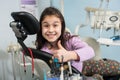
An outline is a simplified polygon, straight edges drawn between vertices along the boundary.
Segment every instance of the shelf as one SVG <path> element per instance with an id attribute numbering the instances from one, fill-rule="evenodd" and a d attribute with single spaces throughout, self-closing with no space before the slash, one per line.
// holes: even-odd
<path id="1" fill-rule="evenodd" d="M 120 46 L 120 40 L 113 41 L 113 40 L 106 38 L 100 38 L 96 41 L 99 42 L 100 44 L 107 45 L 109 46 L 110 45 L 116 46 Z"/>

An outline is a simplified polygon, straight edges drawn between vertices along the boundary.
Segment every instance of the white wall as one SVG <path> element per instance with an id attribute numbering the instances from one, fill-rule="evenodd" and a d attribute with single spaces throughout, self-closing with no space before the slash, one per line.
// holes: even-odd
<path id="1" fill-rule="evenodd" d="M 11 13 L 14 12 L 20 11 L 21 10 L 20 5 L 20 0 L 11 0 L 13 1 L 7 0 L 3 0 L 0 4 L 0 12 L 1 10 L 0 15 L 0 20 L 1 18 L 0 22 L 1 20 L 0 25 L 0 49 L 4 50 L 5 52 L 9 44 L 10 45 L 12 43 L 16 44 L 17 42 L 17 40 L 13 31 L 12 32 L 12 28 L 10 28 L 9 23 L 13 21 L 14 21 L 12 17 L 11 18 Z M 32 41 L 36 40 L 35 39 L 35 35 L 31 36 L 27 36 L 29 37 L 24 41 L 25 44 L 30 45 Z"/>
<path id="2" fill-rule="evenodd" d="M 1 18 L 0 23 L 0 49 L 1 49 L 5 50 L 7 46 L 10 42 L 16 42 L 16 39 L 13 32 L 12 33 L 10 26 L 9 28 L 9 24 L 12 20 L 12 18 L 10 14 L 11 14 L 11 12 L 20 10 L 19 9 L 19 0 L 13 0 L 11 1 L 7 0 L 3 0 L 0 4 L 0 20 Z"/>

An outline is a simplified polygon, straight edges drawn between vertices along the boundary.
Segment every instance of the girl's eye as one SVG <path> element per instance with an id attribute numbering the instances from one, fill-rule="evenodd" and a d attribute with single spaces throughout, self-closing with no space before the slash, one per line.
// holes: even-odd
<path id="1" fill-rule="evenodd" d="M 50 25 L 43 25 L 43 27 L 48 27 Z"/>
<path id="2" fill-rule="evenodd" d="M 54 27 L 57 27 L 59 25 L 55 24 L 54 23 Z"/>

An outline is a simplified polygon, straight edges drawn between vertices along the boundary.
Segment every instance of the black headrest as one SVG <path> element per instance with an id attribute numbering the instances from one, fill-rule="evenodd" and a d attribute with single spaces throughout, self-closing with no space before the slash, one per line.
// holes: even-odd
<path id="1" fill-rule="evenodd" d="M 38 32 L 39 28 L 39 23 L 37 19 L 31 14 L 27 12 L 22 11 L 20 12 L 12 12 L 11 15 L 15 21 L 16 22 L 20 22 L 23 27 L 27 32 L 27 34 L 32 35 L 32 34 L 36 34 Z"/>

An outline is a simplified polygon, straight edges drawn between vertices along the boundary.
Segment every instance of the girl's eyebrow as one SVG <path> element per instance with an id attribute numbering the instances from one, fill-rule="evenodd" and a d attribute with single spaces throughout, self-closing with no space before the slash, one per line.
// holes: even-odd
<path id="1" fill-rule="evenodd" d="M 59 23 L 61 21 L 56 21 L 53 23 Z"/>
<path id="2" fill-rule="evenodd" d="M 48 23 L 46 22 L 41 22 L 44 23 Z"/>
<path id="3" fill-rule="evenodd" d="M 48 22 L 42 22 L 42 24 L 48 24 Z M 53 23 L 60 23 L 60 21 L 56 21 Z"/>

